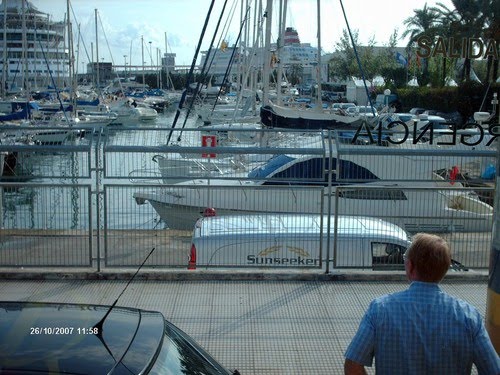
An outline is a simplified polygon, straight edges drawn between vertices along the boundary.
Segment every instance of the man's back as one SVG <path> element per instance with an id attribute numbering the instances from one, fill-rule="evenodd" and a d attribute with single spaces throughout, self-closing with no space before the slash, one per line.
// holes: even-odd
<path id="1" fill-rule="evenodd" d="M 496 370 L 488 368 L 488 363 L 498 363 L 498 357 L 491 359 L 484 358 L 484 354 L 489 352 L 483 346 L 491 344 L 482 325 L 482 318 L 474 307 L 443 292 L 436 283 L 427 283 L 414 281 L 408 289 L 402 292 L 377 298 L 371 304 L 356 336 L 346 352 L 346 357 L 366 366 L 371 364 L 371 356 L 359 353 L 375 353 L 376 374 L 470 374 L 473 362 L 478 367 L 479 373 L 489 374 Z"/>

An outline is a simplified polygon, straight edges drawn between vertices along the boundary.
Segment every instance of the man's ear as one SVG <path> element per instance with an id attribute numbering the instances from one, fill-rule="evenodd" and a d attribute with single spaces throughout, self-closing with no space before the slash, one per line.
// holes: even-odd
<path id="1" fill-rule="evenodd" d="M 416 276 L 415 273 L 415 268 L 413 263 L 409 258 L 405 260 L 405 269 L 407 277 L 410 281 L 414 280 Z"/>

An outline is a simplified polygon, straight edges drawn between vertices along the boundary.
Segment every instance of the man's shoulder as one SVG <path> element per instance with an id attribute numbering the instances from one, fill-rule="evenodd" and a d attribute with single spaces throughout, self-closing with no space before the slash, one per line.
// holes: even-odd
<path id="1" fill-rule="evenodd" d="M 433 285 L 424 285 L 427 283 L 412 283 L 409 288 L 401 291 L 383 295 L 374 299 L 371 304 L 371 309 L 387 308 L 393 306 L 400 306 L 408 304 L 416 304 L 421 306 L 422 304 L 431 304 L 436 307 L 440 306 L 445 309 L 449 309 L 456 312 L 462 311 L 464 315 L 475 320 L 481 314 L 473 305 L 446 292 L 440 288 L 437 284 Z"/>
<path id="2" fill-rule="evenodd" d="M 407 298 L 411 298 L 411 294 L 409 288 L 404 290 L 388 294 L 382 295 L 374 299 L 375 304 L 376 303 L 386 303 L 394 301 L 396 301 Z"/>
<path id="3" fill-rule="evenodd" d="M 382 295 L 372 300 L 371 305 L 371 309 L 376 309 L 386 307 L 393 305 L 398 305 L 407 301 L 411 300 L 411 296 L 407 288 L 406 290 L 401 291 L 388 294 Z"/>
<path id="4" fill-rule="evenodd" d="M 379 296 L 373 300 L 374 304 L 398 303 L 405 300 L 412 301 L 420 299 L 439 298 L 451 303 L 466 304 L 468 305 L 468 303 L 453 296 L 447 293 L 440 288 L 438 284 L 431 283 L 413 282 L 408 288 L 401 291 L 396 292 Z"/>

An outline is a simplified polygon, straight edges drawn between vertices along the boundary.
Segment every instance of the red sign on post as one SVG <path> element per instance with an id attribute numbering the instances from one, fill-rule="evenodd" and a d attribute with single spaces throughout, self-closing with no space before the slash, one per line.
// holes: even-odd
<path id="1" fill-rule="evenodd" d="M 217 145 L 217 139 L 215 135 L 202 135 L 202 147 L 216 147 Z M 217 154 L 213 153 L 204 153 L 203 152 L 202 157 L 207 158 L 215 158 Z"/>

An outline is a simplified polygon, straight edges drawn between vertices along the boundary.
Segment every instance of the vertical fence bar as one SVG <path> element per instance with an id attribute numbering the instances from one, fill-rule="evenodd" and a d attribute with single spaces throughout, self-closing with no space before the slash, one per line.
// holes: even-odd
<path id="1" fill-rule="evenodd" d="M 494 199 L 494 216 L 493 237 L 490 252 L 489 276 L 487 292 L 486 319 L 486 328 L 497 353 L 500 354 L 500 315 L 499 311 L 500 307 L 500 215 L 498 211 L 498 206 L 500 203 L 500 191 L 499 187 L 500 179 L 500 143 L 497 138 L 495 145 L 497 150 L 495 185 L 496 189 Z M 499 103 L 495 94 L 494 100 L 496 105 Z M 498 134 L 499 126 L 493 128 Z M 500 114 L 497 121 L 500 126 Z"/>
<path id="2" fill-rule="evenodd" d="M 332 254 L 330 250 L 331 236 L 331 225 L 332 205 L 331 205 L 333 173 L 333 149 L 332 130 L 328 130 L 328 148 L 329 152 L 328 157 L 328 196 L 327 200 L 328 204 L 327 215 L 327 226 L 326 257 L 326 263 L 325 273 L 330 273 L 330 259 Z M 323 216 L 323 209 L 321 213 Z"/>
<path id="3" fill-rule="evenodd" d="M 95 189 L 94 194 L 96 202 L 96 244 L 97 266 L 97 271 L 100 272 L 101 270 L 101 256 L 100 233 L 100 176 L 101 172 L 100 163 L 100 149 L 102 140 L 101 139 L 102 132 L 99 128 L 98 139 L 95 149 L 95 164 L 94 168 L 95 178 Z M 92 131 L 95 132 L 96 128 Z"/>
<path id="4" fill-rule="evenodd" d="M 89 215 L 88 220 L 89 236 L 88 234 L 89 250 L 89 259 L 91 267 L 94 267 L 93 262 L 93 227 L 92 223 L 93 223 L 92 217 L 93 219 L 92 200 L 92 186 L 87 187 L 87 193 L 88 197 L 87 198 L 88 209 Z M 90 154 L 89 156 L 89 161 L 90 159 Z M 89 170 L 90 172 L 90 167 Z"/>

